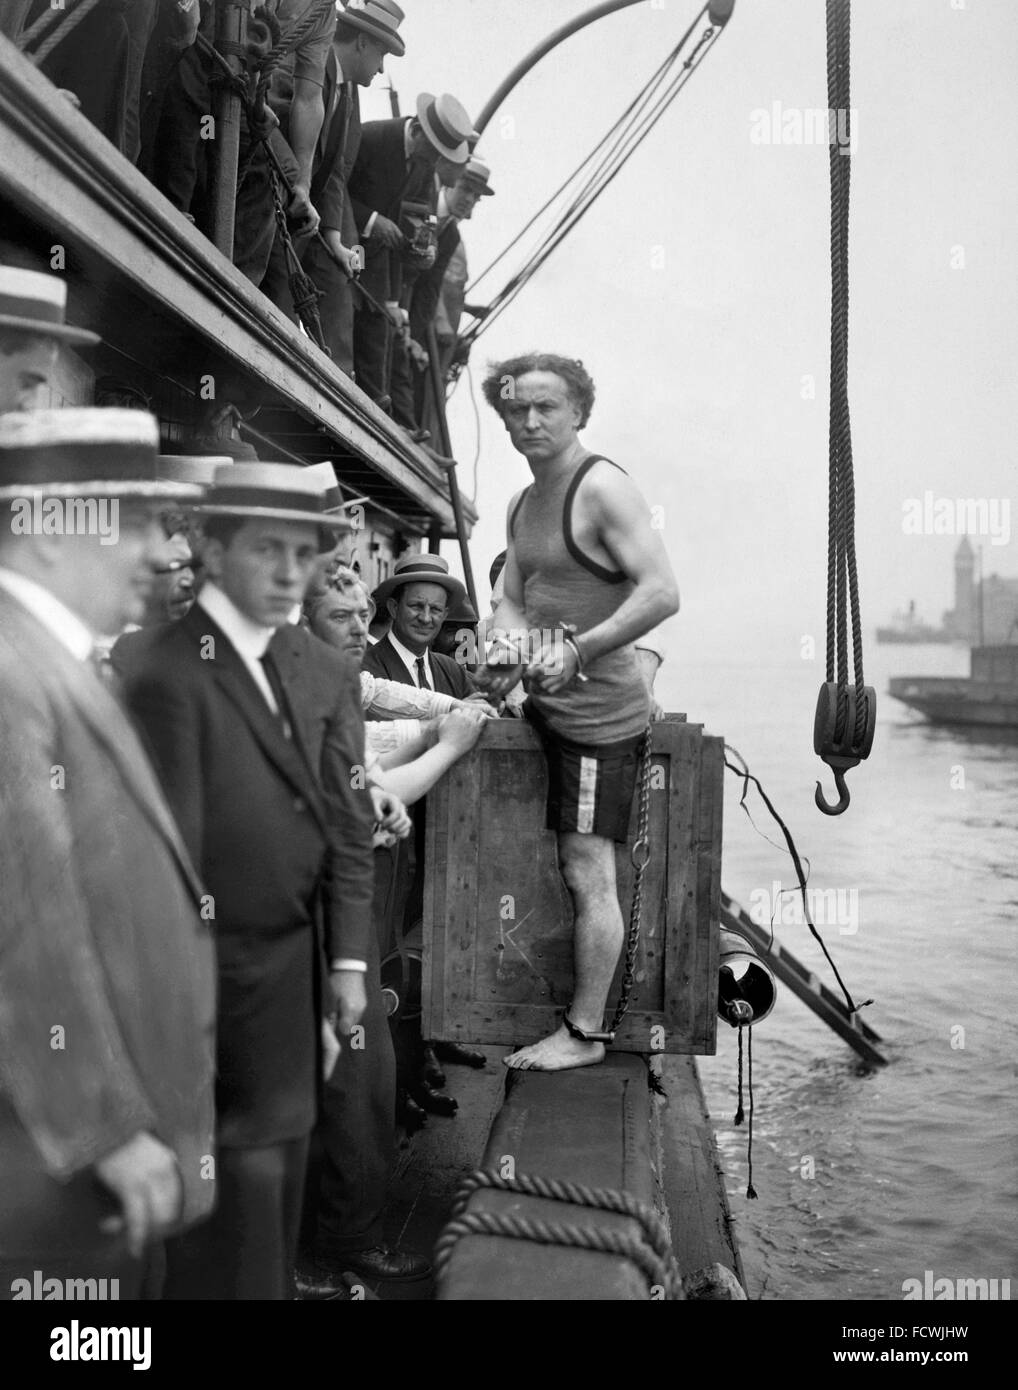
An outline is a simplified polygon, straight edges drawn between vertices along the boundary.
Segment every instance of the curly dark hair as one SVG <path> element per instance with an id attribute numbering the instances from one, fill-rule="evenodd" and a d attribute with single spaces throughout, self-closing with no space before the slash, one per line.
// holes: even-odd
<path id="1" fill-rule="evenodd" d="M 484 396 L 489 405 L 501 415 L 506 401 L 512 398 L 512 391 L 506 389 L 523 375 L 533 372 L 548 372 L 559 376 L 566 386 L 569 399 L 581 412 L 578 428 L 583 429 L 589 420 L 595 397 L 595 387 L 593 381 L 580 360 L 549 353 L 529 353 L 490 365 L 489 372 L 483 383 Z"/>

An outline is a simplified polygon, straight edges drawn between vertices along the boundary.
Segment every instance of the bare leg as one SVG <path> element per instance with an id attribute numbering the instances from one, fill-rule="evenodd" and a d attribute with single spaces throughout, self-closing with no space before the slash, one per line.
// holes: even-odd
<path id="1" fill-rule="evenodd" d="M 613 841 L 598 836 L 565 831 L 559 835 L 559 865 L 573 900 L 575 915 L 574 941 L 575 987 L 569 1014 L 573 1023 L 584 1031 L 601 1031 L 609 989 L 623 941 L 623 923 L 617 895 Z M 516 1069 L 559 1070 L 600 1063 L 605 1055 L 604 1044 L 574 1039 L 562 1025 L 552 1035 L 503 1059 L 506 1066 Z"/>

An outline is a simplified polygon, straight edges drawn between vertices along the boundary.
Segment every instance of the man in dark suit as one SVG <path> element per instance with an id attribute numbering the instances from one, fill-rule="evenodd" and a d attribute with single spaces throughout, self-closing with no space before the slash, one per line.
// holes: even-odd
<path id="1" fill-rule="evenodd" d="M 447 560 L 434 554 L 417 554 L 396 562 L 393 575 L 377 588 L 373 596 L 378 611 L 390 613 L 391 630 L 366 651 L 361 668 L 374 676 L 486 704 L 481 695 L 475 694 L 465 670 L 453 659 L 431 649 L 451 606 L 467 600 L 464 586 L 449 574 Z M 388 900 L 389 919 L 382 928 L 384 938 L 401 939 L 422 916 L 424 883 L 425 805 L 422 800 L 411 810 L 415 834 L 397 849 L 392 875 L 398 886 Z"/>
<path id="2" fill-rule="evenodd" d="M 407 556 L 395 565 L 393 575 L 378 587 L 373 596 L 377 609 L 390 615 L 392 623 L 389 633 L 367 649 L 362 669 L 378 677 L 433 690 L 462 699 L 470 699 L 473 689 L 463 667 L 450 657 L 440 655 L 431 649 L 451 606 L 461 604 L 466 598 L 464 586 L 449 574 L 448 561 L 432 553 Z"/>
<path id="3" fill-rule="evenodd" d="M 459 166 L 466 162 L 474 133 L 467 113 L 455 97 L 423 93 L 418 99 L 416 116 L 364 124 L 358 157 L 348 179 L 348 191 L 356 225 L 365 249 L 365 267 L 360 283 L 385 310 L 382 314 L 366 302 L 357 309 L 354 328 L 355 366 L 358 383 L 373 400 L 387 399 L 392 328 L 403 328 L 409 319 L 400 306 L 404 288 L 404 233 L 401 227 L 402 205 L 411 201 L 434 213 L 437 205 L 435 170 L 439 157 Z"/>
<path id="4" fill-rule="evenodd" d="M 317 923 L 321 916 L 340 1036 L 350 1034 L 363 1015 L 372 921 L 372 826 L 377 814 L 365 785 L 359 678 L 349 662 L 288 621 L 320 558 L 350 526 L 344 516 L 326 513 L 323 492 L 299 468 L 278 464 L 237 464 L 220 470 L 204 511 L 206 583 L 188 616 L 162 630 L 125 682 L 127 698 L 150 743 L 168 798 L 215 904 L 220 1009 L 217 1050 L 218 1210 L 207 1227 L 168 1248 L 168 1296 L 190 1298 L 290 1298 L 309 1134 L 315 1119 L 318 1071 L 335 1060 L 336 1039 L 324 1015 Z"/>
<path id="5" fill-rule="evenodd" d="M 473 154 L 462 169 L 438 170 L 441 178 L 445 172 L 455 180 L 451 185 L 443 184 L 438 197 L 438 243 L 435 265 L 417 276 L 409 300 L 409 334 L 414 346 L 411 350 L 417 370 L 411 374 L 411 355 L 394 356 L 391 387 L 394 419 L 413 429 L 423 427 L 429 435 L 436 432 L 430 426 L 438 421 L 426 419 L 426 404 L 431 393 L 427 355 L 430 351 L 429 330 L 435 321 L 442 294 L 445 276 L 454 255 L 461 244 L 459 222 L 470 219 L 479 200 L 495 193 L 488 183 L 490 167 Z M 439 361 L 440 370 L 444 371 L 446 362 Z"/>
<path id="6" fill-rule="evenodd" d="M 139 619 L 163 536 L 156 509 L 200 498 L 201 490 L 155 482 L 159 427 L 153 417 L 135 410 L 66 409 L 0 417 L 0 673 L 0 961 L 0 1298 L 18 1297 L 17 1279 L 112 1279 L 120 1283 L 110 1297 L 137 1298 L 147 1277 L 146 1262 L 152 1240 L 206 1218 L 214 1204 L 213 1111 L 214 946 L 201 885 L 149 762 L 125 714 L 92 665 L 97 636 Z M 23 508 L 32 501 L 63 512 L 61 534 L 44 533 Z"/>

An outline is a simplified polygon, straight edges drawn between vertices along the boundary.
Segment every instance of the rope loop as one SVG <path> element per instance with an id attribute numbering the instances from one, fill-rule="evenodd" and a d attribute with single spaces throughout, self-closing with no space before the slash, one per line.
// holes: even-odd
<path id="1" fill-rule="evenodd" d="M 645 1276 L 651 1289 L 662 1288 L 668 1300 L 682 1299 L 681 1279 L 665 1222 L 657 1211 L 627 1192 L 608 1189 L 594 1189 L 567 1180 L 524 1174 L 509 1178 L 490 1168 L 472 1172 L 462 1183 L 454 1199 L 448 1221 L 437 1241 L 434 1257 L 436 1280 L 445 1280 L 455 1244 L 466 1235 L 488 1235 L 616 1255 L 631 1260 Z M 613 1228 L 585 1227 L 522 1216 L 511 1212 L 473 1212 L 466 1210 L 473 1194 L 483 1188 L 514 1193 L 625 1216 L 639 1223 L 640 1231 L 636 1236 Z"/>

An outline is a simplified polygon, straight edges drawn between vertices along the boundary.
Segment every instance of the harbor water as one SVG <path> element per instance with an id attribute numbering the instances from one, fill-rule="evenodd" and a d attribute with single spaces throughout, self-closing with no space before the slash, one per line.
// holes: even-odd
<path id="1" fill-rule="evenodd" d="M 870 759 L 847 775 L 853 803 L 842 817 L 826 818 L 813 805 L 814 781 L 820 776 L 829 799 L 835 797 L 832 775 L 812 752 L 812 718 L 824 660 L 789 643 L 783 656 L 761 644 L 675 651 L 660 672 L 658 694 L 666 708 L 683 711 L 740 750 L 788 825 L 802 856 L 810 860 L 813 916 L 855 1000 L 873 999 L 864 1016 L 882 1037 L 889 1066 L 869 1073 L 845 1044 L 781 986 L 775 1012 L 753 1033 L 753 1180 L 759 1199 L 747 1200 L 747 1127 L 735 1128 L 737 1033 L 720 1020 L 717 1057 L 701 1059 L 700 1069 L 724 1167 L 751 1299 L 900 1300 L 932 1271 L 932 1279 L 996 1279 L 999 1296 L 1018 1295 L 1015 1234 L 1016 924 L 1018 920 L 1018 733 L 935 728 L 885 694 L 890 675 L 968 673 L 968 651 L 958 647 L 869 647 L 865 680 L 878 691 L 878 729 Z M 726 787 L 723 887 L 758 920 L 774 921 L 775 936 L 834 989 L 838 987 L 801 914 L 793 870 L 779 830 L 752 789 L 747 801 L 757 830 L 738 806 L 742 783 L 729 772 Z"/>

